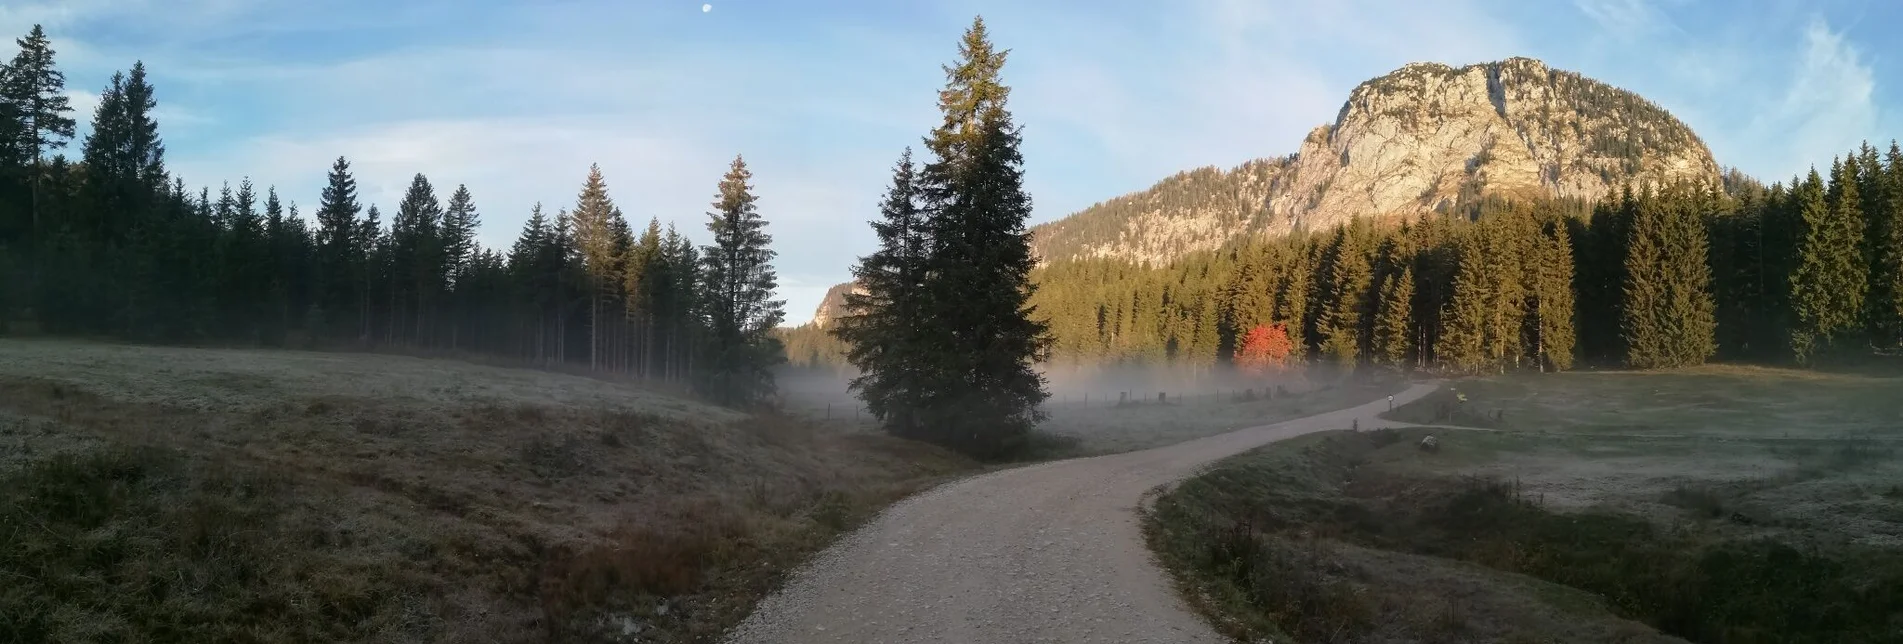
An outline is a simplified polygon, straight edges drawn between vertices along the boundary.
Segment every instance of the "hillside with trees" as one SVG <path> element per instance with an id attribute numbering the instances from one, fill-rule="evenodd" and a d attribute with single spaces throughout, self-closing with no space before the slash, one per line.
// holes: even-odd
<path id="1" fill-rule="evenodd" d="M 1832 162 L 1827 177 L 1815 172 L 1767 187 L 1736 180 L 1730 192 L 1711 182 L 1645 188 L 1599 202 L 1486 200 L 1469 209 L 1378 227 L 1365 218 L 1324 232 L 1241 242 L 1154 268 L 1109 258 L 1054 261 L 1039 269 L 1036 311 L 1051 322 L 1058 364 L 1175 364 L 1212 369 L 1238 362 L 1237 347 L 1260 328 L 1281 328 L 1294 341 L 1296 358 L 1310 363 L 1471 373 L 1565 369 L 1576 363 L 1653 368 L 1698 364 L 1714 358 L 1798 364 L 1853 359 L 1903 347 L 1903 156 L 1894 143 L 1886 155 L 1867 144 Z"/>

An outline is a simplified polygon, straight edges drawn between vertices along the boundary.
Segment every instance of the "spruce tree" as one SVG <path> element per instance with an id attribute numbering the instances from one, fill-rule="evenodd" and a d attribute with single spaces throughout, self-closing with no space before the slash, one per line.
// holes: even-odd
<path id="1" fill-rule="evenodd" d="M 1352 368 L 1365 352 L 1363 331 L 1373 274 L 1373 268 L 1365 247 L 1366 238 L 1365 223 L 1351 230 L 1345 226 L 1337 229 L 1327 282 L 1329 291 L 1325 310 L 1318 325 L 1321 334 L 1323 353 L 1341 367 Z"/>
<path id="2" fill-rule="evenodd" d="M 45 180 L 44 155 L 47 150 L 63 148 L 74 133 L 76 122 L 67 115 L 71 110 L 69 98 L 65 95 L 65 78 L 54 62 L 55 53 L 41 25 L 35 24 L 29 33 L 17 41 L 20 50 L 6 69 L 4 93 L 6 99 L 18 112 L 22 126 L 17 133 L 20 138 L 17 144 L 32 160 L 33 228 L 36 234 L 42 229 L 42 199 L 53 197 L 57 192 L 42 193 L 42 184 Z"/>
<path id="3" fill-rule="evenodd" d="M 880 247 L 860 260 L 852 270 L 855 285 L 844 297 L 845 314 L 834 321 L 829 332 L 847 345 L 846 359 L 860 371 L 850 384 L 851 390 L 865 402 L 869 411 L 891 434 L 911 438 L 926 438 L 920 432 L 918 411 L 926 405 L 920 350 L 926 339 L 918 334 L 925 321 L 921 316 L 922 283 L 929 258 L 924 214 L 920 211 L 916 170 L 908 147 L 895 167 L 892 182 L 881 205 L 880 219 L 871 223 Z"/>
<path id="4" fill-rule="evenodd" d="M 1870 276 L 1872 302 L 1871 322 L 1872 334 L 1880 347 L 1903 347 L 1903 151 L 1894 140 L 1887 153 L 1884 167 L 1880 175 L 1881 194 L 1875 211 L 1867 213 L 1872 222 L 1874 263 Z"/>
<path id="5" fill-rule="evenodd" d="M 1485 260 L 1486 250 L 1484 242 L 1471 234 L 1461 237 L 1456 250 L 1457 266 L 1452 280 L 1448 305 L 1442 316 L 1442 328 L 1434 347 L 1438 362 L 1459 373 L 1481 373 L 1491 364 L 1486 355 L 1488 321 L 1490 317 L 1491 288 L 1496 282 L 1488 273 L 1490 269 Z"/>
<path id="6" fill-rule="evenodd" d="M 389 326 L 384 332 L 390 341 L 408 337 L 410 343 L 425 343 L 423 329 L 431 313 L 429 309 L 441 287 L 441 240 L 442 207 L 427 177 L 419 173 L 414 176 L 390 222 L 389 242 Z"/>
<path id="7" fill-rule="evenodd" d="M 444 206 L 440 245 L 442 249 L 445 283 L 452 282 L 459 278 L 476 258 L 477 250 L 475 235 L 481 224 L 480 216 L 467 185 L 460 184 Z"/>
<path id="8" fill-rule="evenodd" d="M 1227 288 L 1226 298 L 1228 305 L 1226 313 L 1227 327 L 1233 335 L 1240 335 L 1270 322 L 1274 314 L 1274 293 L 1272 278 L 1266 265 L 1267 259 L 1258 252 L 1239 258 L 1239 265 Z"/>
<path id="9" fill-rule="evenodd" d="M 360 259 L 365 250 L 361 245 L 358 217 L 362 206 L 357 202 L 356 184 L 346 159 L 340 156 L 332 166 L 315 215 L 316 224 L 318 306 L 326 331 L 337 336 L 354 327 L 357 316 Z"/>
<path id="10" fill-rule="evenodd" d="M 1385 280 L 1381 290 L 1380 304 L 1374 328 L 1372 352 L 1378 363 L 1391 368 L 1406 370 L 1411 364 L 1411 356 L 1413 349 L 1413 338 L 1411 324 L 1414 293 L 1414 280 L 1412 271 L 1404 266 Z"/>
<path id="11" fill-rule="evenodd" d="M 1563 222 L 1554 221 L 1546 223 L 1528 267 L 1532 274 L 1529 302 L 1532 355 L 1542 370 L 1566 370 L 1572 366 L 1575 340 L 1574 311 L 1573 260 L 1568 232 Z"/>
<path id="12" fill-rule="evenodd" d="M 1698 201 L 1693 190 L 1679 186 L 1660 195 L 1647 194 L 1639 199 L 1637 215 L 1632 222 L 1626 261 L 1625 295 L 1621 308 L 1628 365 L 1639 368 L 1663 368 L 1701 364 L 1715 353 L 1715 305 L 1711 299 L 1707 236 Z"/>
<path id="13" fill-rule="evenodd" d="M 475 264 L 480 258 L 480 251 L 474 238 L 480 223 L 480 217 L 467 186 L 459 184 L 444 208 L 439 240 L 437 245 L 441 250 L 441 274 L 438 283 L 443 285 L 447 296 L 442 316 L 449 333 L 448 345 L 460 349 L 465 328 L 469 326 L 469 318 L 474 315 L 472 294 L 475 287 L 464 288 L 463 283 L 465 276 L 475 271 Z"/>
<path id="14" fill-rule="evenodd" d="M 938 96 L 943 120 L 925 141 L 933 157 L 920 171 L 920 185 L 930 238 L 920 333 L 927 341 L 920 361 L 930 373 L 930 397 L 924 417 L 932 419 L 934 440 L 982 456 L 1000 456 L 1018 449 L 1034 425 L 1044 417 L 1038 406 L 1048 397 L 1043 378 L 1032 365 L 1045 356 L 1049 341 L 1047 325 L 1033 318 L 1028 302 L 1033 290 L 1030 273 L 1035 264 L 1026 223 L 1032 209 L 1029 195 L 1024 191 L 1021 134 L 1006 106 L 1009 93 L 1000 76 L 1007 52 L 993 48 L 980 17 L 962 37 L 959 61 L 945 69 L 948 83 Z"/>
<path id="15" fill-rule="evenodd" d="M 391 235 L 382 226 L 380 209 L 374 204 L 368 207 L 362 220 L 356 222 L 354 247 L 359 253 L 353 258 L 357 300 L 357 338 L 360 343 L 368 344 L 374 342 L 377 329 L 384 329 L 384 342 L 390 342 L 398 309 L 395 299 L 399 292 L 395 287 L 400 279 L 395 271 L 395 246 L 391 241 Z"/>
<path id="16" fill-rule="evenodd" d="M 1848 178 L 1842 162 L 1836 160 L 1833 164 L 1831 181 L 1827 190 L 1814 169 L 1796 194 L 1803 231 L 1798 251 L 1798 263 L 1791 278 L 1792 302 L 1797 324 L 1792 337 L 1793 352 L 1799 362 L 1808 362 L 1837 346 L 1859 326 L 1863 311 L 1863 298 L 1868 282 L 1861 241 L 1862 221 L 1856 183 Z"/>
<path id="17" fill-rule="evenodd" d="M 591 165 L 590 171 L 571 214 L 574 225 L 574 237 L 588 281 L 590 365 L 597 367 L 604 358 L 605 345 L 611 311 L 608 304 L 612 296 L 620 289 L 623 279 L 618 273 L 619 267 L 613 232 L 618 210 L 610 197 L 598 165 Z"/>
<path id="18" fill-rule="evenodd" d="M 708 363 L 702 374 L 701 388 L 708 396 L 727 404 L 750 405 L 759 403 L 776 393 L 770 368 L 784 360 L 782 348 L 770 332 L 784 319 L 783 301 L 773 299 L 778 282 L 771 262 L 776 254 L 770 247 L 772 237 L 765 231 L 766 221 L 760 216 L 749 180 L 752 176 L 741 157 L 736 156 L 720 183 L 707 226 L 714 243 L 703 247 L 701 261 L 706 283 L 704 312 L 709 321 Z"/>

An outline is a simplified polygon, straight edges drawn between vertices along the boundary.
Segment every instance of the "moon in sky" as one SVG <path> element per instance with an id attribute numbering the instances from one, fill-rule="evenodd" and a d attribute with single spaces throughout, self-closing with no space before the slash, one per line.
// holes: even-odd
<path id="1" fill-rule="evenodd" d="M 703 13 L 710 12 L 712 8 L 711 4 L 703 4 L 701 8 Z"/>

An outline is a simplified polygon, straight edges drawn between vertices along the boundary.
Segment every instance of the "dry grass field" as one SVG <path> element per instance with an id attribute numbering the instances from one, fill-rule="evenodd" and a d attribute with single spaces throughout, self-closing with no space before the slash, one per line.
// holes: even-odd
<path id="1" fill-rule="evenodd" d="M 0 635 L 0 641 L 387 642 L 710 641 L 806 556 L 892 501 L 923 487 L 973 470 L 975 464 L 934 448 L 803 420 L 742 414 L 626 383 L 538 371 L 384 355 L 144 347 L 66 341 L 0 340 Z"/>
<path id="2" fill-rule="evenodd" d="M 1387 415 L 1396 420 L 1435 426 L 1368 432 L 1330 432 L 1276 444 L 1232 459 L 1160 496 L 1148 523 L 1151 542 L 1204 611 L 1238 637 L 1337 642 L 1903 642 L 1903 395 L 1903 379 L 1878 373 L 1838 374 L 1749 367 L 1716 366 L 1656 373 L 1580 373 L 1462 380 Z M 1437 449 L 1419 446 L 1431 434 Z"/>

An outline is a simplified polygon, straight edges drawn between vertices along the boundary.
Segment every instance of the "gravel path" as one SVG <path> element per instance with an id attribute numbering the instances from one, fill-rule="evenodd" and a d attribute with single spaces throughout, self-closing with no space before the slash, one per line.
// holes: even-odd
<path id="1" fill-rule="evenodd" d="M 1274 441 L 1321 430 L 1348 428 L 1356 418 L 1363 429 L 1393 424 L 1376 418 L 1389 404 L 1384 400 L 1357 407 L 1138 452 L 1039 464 L 997 472 L 940 487 L 896 504 L 873 522 L 827 549 L 729 635 L 731 643 L 924 642 L 969 644 L 1035 642 L 1225 642 L 1183 603 L 1143 542 L 1136 508 L 1147 491 L 1192 473 L 1215 460 Z M 1425 396 L 1436 387 L 1420 383 L 1393 397 L 1395 406 Z"/>

